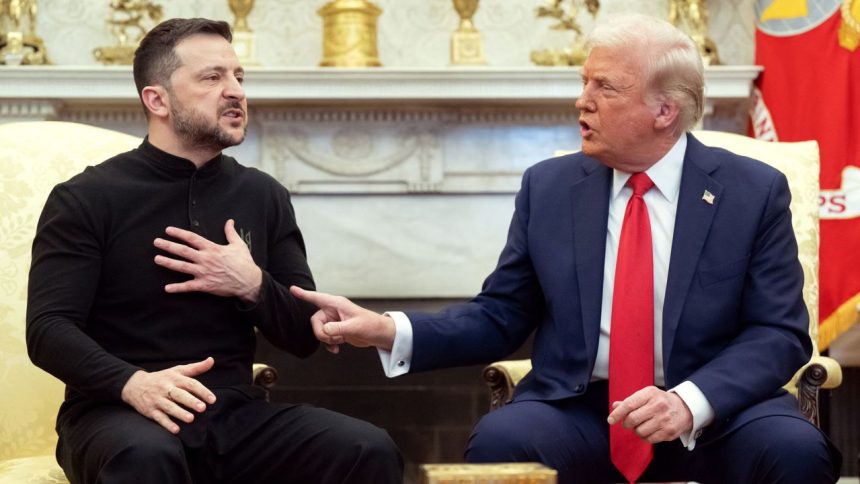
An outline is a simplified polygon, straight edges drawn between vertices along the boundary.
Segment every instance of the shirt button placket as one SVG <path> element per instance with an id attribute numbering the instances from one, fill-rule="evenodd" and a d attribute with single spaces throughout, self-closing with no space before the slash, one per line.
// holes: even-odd
<path id="1" fill-rule="evenodd" d="M 200 224 L 197 211 L 197 201 L 195 193 L 195 189 L 196 173 L 189 178 L 188 203 L 188 208 L 189 222 L 192 230 L 199 228 Z"/>

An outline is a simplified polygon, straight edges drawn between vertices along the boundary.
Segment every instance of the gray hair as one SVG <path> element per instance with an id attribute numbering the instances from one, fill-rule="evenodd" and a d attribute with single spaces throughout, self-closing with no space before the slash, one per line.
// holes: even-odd
<path id="1" fill-rule="evenodd" d="M 664 20 L 640 14 L 626 14 L 613 17 L 597 25 L 586 39 L 586 46 L 589 50 L 596 47 L 630 49 L 632 55 L 640 55 L 644 57 L 646 91 L 652 95 L 665 96 L 678 105 L 680 112 L 677 126 L 685 131 L 692 129 L 703 114 L 704 104 L 704 67 L 698 48 L 691 38 Z"/>

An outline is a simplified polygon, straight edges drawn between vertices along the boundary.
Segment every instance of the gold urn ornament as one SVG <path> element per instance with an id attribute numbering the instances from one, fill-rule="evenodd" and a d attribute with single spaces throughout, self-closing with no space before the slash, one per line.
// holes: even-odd
<path id="1" fill-rule="evenodd" d="M 228 0 L 228 4 L 231 11 L 235 17 L 235 21 L 232 27 L 233 33 L 240 32 L 251 32 L 247 20 L 247 18 L 254 6 L 254 0 Z"/>
<path id="2" fill-rule="evenodd" d="M 228 4 L 230 9 L 235 16 L 235 20 L 232 26 L 233 46 L 238 58 L 243 65 L 254 65 L 258 64 L 256 57 L 256 37 L 248 23 L 247 18 L 254 6 L 255 0 L 228 0 Z"/>
<path id="3" fill-rule="evenodd" d="M 472 19 L 478 7 L 479 0 L 453 0 L 453 4 L 460 18 L 460 23 L 458 29 L 453 33 L 451 41 L 451 64 L 456 65 L 482 65 L 486 64 L 481 36 L 475 27 Z"/>
<path id="4" fill-rule="evenodd" d="M 328 67 L 377 67 L 382 65 L 378 58 L 377 39 L 377 20 L 382 10 L 371 2 L 366 0 L 331 0 L 316 12 L 323 18 L 324 25 L 323 32 L 323 58 L 319 66 Z"/>

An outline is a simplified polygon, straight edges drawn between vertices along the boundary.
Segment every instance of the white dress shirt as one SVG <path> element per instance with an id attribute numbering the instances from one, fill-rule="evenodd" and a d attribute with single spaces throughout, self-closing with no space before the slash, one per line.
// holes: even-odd
<path id="1" fill-rule="evenodd" d="M 643 196 L 649 213 L 652 235 L 654 286 L 654 381 L 657 386 L 664 386 L 662 342 L 662 324 L 663 310 L 683 162 L 688 138 L 683 134 L 664 157 L 645 172 L 656 185 Z M 627 203 L 632 194 L 632 189 L 625 185 L 631 174 L 614 170 L 613 182 L 610 195 L 607 238 L 606 242 L 599 343 L 591 381 L 608 379 L 609 344 L 612 302 L 617 253 L 623 219 Z M 412 326 L 407 316 L 400 312 L 388 312 L 395 322 L 396 334 L 391 352 L 379 350 L 379 354 L 386 376 L 393 377 L 409 372 L 412 353 Z M 691 451 L 695 446 L 695 439 L 701 434 L 701 430 L 713 420 L 714 411 L 701 390 L 692 382 L 685 381 L 669 391 L 677 393 L 690 410 L 693 417 L 693 428 L 691 432 L 681 436 L 682 443 Z"/>

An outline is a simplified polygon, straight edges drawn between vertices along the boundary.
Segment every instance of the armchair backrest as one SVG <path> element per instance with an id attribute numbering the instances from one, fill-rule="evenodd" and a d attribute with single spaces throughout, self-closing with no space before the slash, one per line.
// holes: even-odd
<path id="1" fill-rule="evenodd" d="M 818 253 L 819 245 L 819 166 L 820 162 L 818 145 L 816 141 L 793 142 L 769 142 L 731 133 L 702 130 L 692 134 L 705 145 L 723 148 L 738 154 L 760 160 L 776 168 L 787 176 L 792 198 L 790 206 L 792 216 L 792 222 L 799 249 L 799 257 L 804 273 L 803 295 L 810 315 L 809 333 L 812 340 L 814 356 L 818 354 L 818 312 L 819 292 L 818 277 L 819 257 Z"/>
<path id="2" fill-rule="evenodd" d="M 30 252 L 37 221 L 50 190 L 57 184 L 82 171 L 86 166 L 97 164 L 118 153 L 130 150 L 140 144 L 140 138 L 91 126 L 61 122 L 26 122 L 0 125 L 0 253 L 0 395 L 0 460 L 53 453 L 56 440 L 54 425 L 57 411 L 62 400 L 63 384 L 33 365 L 27 354 L 25 340 L 25 319 L 27 284 L 31 256 Z"/>

